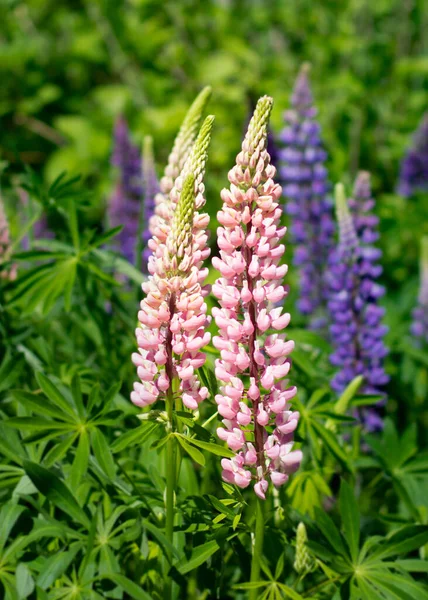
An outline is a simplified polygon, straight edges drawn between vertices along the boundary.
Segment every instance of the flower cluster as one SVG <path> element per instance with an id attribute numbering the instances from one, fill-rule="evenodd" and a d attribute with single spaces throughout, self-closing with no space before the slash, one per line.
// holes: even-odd
<path id="1" fill-rule="evenodd" d="M 286 124 L 280 135 L 279 139 L 283 146 L 279 153 L 280 166 L 279 171 L 284 197 L 288 200 L 285 209 L 291 220 L 290 231 L 294 245 L 294 263 L 298 270 L 300 282 L 300 295 L 297 305 L 302 314 L 311 316 L 311 325 L 315 328 L 323 326 L 326 291 L 324 276 L 329 254 L 333 244 L 334 224 L 325 163 L 327 157 L 320 135 L 320 126 L 316 119 L 317 111 L 314 106 L 308 78 L 308 66 L 304 64 L 297 78 L 291 100 L 292 109 L 287 111 L 284 116 Z"/>
<path id="2" fill-rule="evenodd" d="M 330 333 L 335 349 L 330 358 L 331 363 L 340 369 L 332 381 L 332 388 L 340 394 L 357 375 L 362 375 L 364 379 L 363 392 L 377 394 L 388 381 L 383 364 L 387 351 L 383 341 L 387 329 L 381 322 L 385 310 L 378 305 L 378 300 L 384 293 L 384 288 L 377 283 L 377 279 L 381 273 L 381 268 L 377 263 L 380 257 L 380 251 L 369 244 L 375 237 L 373 222 L 365 212 L 371 206 L 370 191 L 367 187 L 367 177 L 363 174 L 355 187 L 358 194 L 363 192 L 366 197 L 366 204 L 356 206 L 356 198 L 352 202 L 353 209 L 356 213 L 357 230 L 354 224 L 352 215 L 348 207 L 342 184 L 336 185 L 336 207 L 339 230 L 339 241 L 337 249 L 331 255 L 328 276 L 330 290 L 329 307 L 331 319 Z M 374 428 L 375 422 L 365 424 Z"/>
<path id="3" fill-rule="evenodd" d="M 112 164 L 119 169 L 119 176 L 114 193 L 108 207 L 109 224 L 113 227 L 123 225 L 123 229 L 116 238 L 119 244 L 119 249 L 131 263 L 135 263 L 140 217 L 142 190 L 142 180 L 140 152 L 137 146 L 133 144 L 127 124 L 124 118 L 120 117 L 116 122 L 114 132 L 114 149 L 112 157 Z"/>
<path id="4" fill-rule="evenodd" d="M 417 306 L 413 309 L 412 314 L 413 321 L 411 327 L 411 332 L 415 339 L 417 345 L 422 347 L 428 344 L 428 237 L 424 237 L 422 241 L 420 271 L 420 286 Z"/>
<path id="5" fill-rule="evenodd" d="M 200 128 L 203 113 L 211 94 L 211 87 L 205 87 L 199 94 L 190 107 L 174 142 L 164 174 L 160 181 L 160 191 L 155 196 L 154 215 L 150 218 L 149 227 L 151 235 L 148 245 L 151 251 L 161 256 L 161 249 L 158 253 L 158 247 L 165 244 L 171 225 L 177 199 L 171 194 L 177 177 L 181 174 L 191 152 Z M 203 174 L 199 174 L 201 184 Z"/>
<path id="6" fill-rule="evenodd" d="M 150 220 L 154 214 L 155 208 L 155 198 L 159 191 L 159 184 L 157 179 L 153 153 L 152 138 L 148 136 L 144 141 L 142 164 L 143 184 L 143 224 L 142 239 L 143 247 L 142 262 L 143 272 L 147 273 L 147 265 L 151 252 L 148 246 L 148 242 L 151 237 L 151 233 L 149 227 Z"/>
<path id="7" fill-rule="evenodd" d="M 3 268 L 2 263 L 8 262 L 11 248 L 9 226 L 2 200 L 0 197 L 0 279 L 14 280 L 17 275 L 17 269 L 16 265 L 12 265 L 7 268 Z"/>
<path id="8" fill-rule="evenodd" d="M 428 191 L 428 112 L 424 116 L 420 125 L 414 136 L 413 145 L 408 151 L 402 162 L 398 187 L 398 193 L 406 197 L 410 196 L 415 192 L 421 191 L 424 192 Z"/>
<path id="9" fill-rule="evenodd" d="M 150 274 L 148 281 L 141 286 L 146 296 L 141 302 L 141 309 L 138 314 L 140 325 L 135 332 L 140 353 L 135 353 L 132 358 L 141 382 L 135 383 L 131 398 L 137 406 L 148 406 L 171 390 L 173 379 L 178 380 L 179 392 L 184 405 L 190 409 L 197 409 L 199 403 L 208 396 L 208 389 L 202 386 L 194 371 L 205 363 L 205 355 L 200 351 L 210 340 L 210 334 L 206 331 L 209 321 L 204 300 L 205 292 L 201 285 L 209 270 L 202 268 L 202 264 L 209 254 L 206 229 L 209 222 L 209 216 L 198 212 L 205 203 L 203 177 L 213 121 L 213 117 L 207 117 L 190 154 L 170 193 L 172 203 L 175 208 L 165 243 L 157 243 L 155 247 L 156 253 L 149 257 L 148 269 Z"/>
<path id="10" fill-rule="evenodd" d="M 291 365 L 288 357 L 295 344 L 281 332 L 289 323 L 291 316 L 276 305 L 282 302 L 287 293 L 281 282 L 287 271 L 287 264 L 279 265 L 285 249 L 280 241 L 287 228 L 280 226 L 282 211 L 279 205 L 281 187 L 273 181 L 276 171 L 266 150 L 268 121 L 272 106 L 272 98 L 264 97 L 259 100 L 234 167 L 229 173 L 230 188 L 222 191 L 223 208 L 218 214 L 219 227 L 217 231 L 220 257 L 214 257 L 211 264 L 222 274 L 213 286 L 213 292 L 220 304 L 220 308 L 213 308 L 213 314 L 220 333 L 212 341 L 222 357 L 216 361 L 216 375 L 222 385 L 216 399 L 224 427 L 217 429 L 218 436 L 237 454 L 233 459 L 222 459 L 223 479 L 244 489 L 254 480 L 254 490 L 259 497 L 264 499 L 268 486 L 268 477 L 276 487 L 284 484 L 290 474 L 298 468 L 302 457 L 301 450 L 293 450 L 293 433 L 297 426 L 299 414 L 292 411 L 289 402 L 296 394 L 296 389 L 285 380 Z"/>

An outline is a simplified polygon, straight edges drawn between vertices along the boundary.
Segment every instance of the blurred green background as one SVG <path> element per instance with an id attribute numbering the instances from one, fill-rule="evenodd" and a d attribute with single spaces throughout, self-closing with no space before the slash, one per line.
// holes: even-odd
<path id="1" fill-rule="evenodd" d="M 400 160 L 427 105 L 428 73 L 428 13 L 426 0 L 291 0 L 184 0 L 159 2 L 151 0 L 0 0 L 0 154 L 10 165 L 5 179 L 27 163 L 51 181 L 61 172 L 82 173 L 92 194 L 92 209 L 86 217 L 96 223 L 102 216 L 112 185 L 110 161 L 113 123 L 118 113 L 127 115 L 136 142 L 152 134 L 160 173 L 186 108 L 203 85 L 213 85 L 213 97 L 208 110 L 217 116 L 207 175 L 208 210 L 214 215 L 220 204 L 218 191 L 226 182 L 227 171 L 233 164 L 250 108 L 257 96 L 267 93 L 276 99 L 271 127 L 278 133 L 298 68 L 306 60 L 312 64 L 311 80 L 329 157 L 330 180 L 350 183 L 358 168 L 371 171 L 384 233 L 383 242 L 389 282 L 400 285 L 417 272 L 418 243 L 427 215 L 422 201 L 405 201 L 394 194 Z"/>

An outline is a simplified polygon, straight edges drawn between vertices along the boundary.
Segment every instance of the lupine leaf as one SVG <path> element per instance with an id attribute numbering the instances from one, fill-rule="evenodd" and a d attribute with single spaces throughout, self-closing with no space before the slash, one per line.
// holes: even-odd
<path id="1" fill-rule="evenodd" d="M 66 485 L 52 472 L 28 460 L 24 460 L 24 469 L 37 489 L 55 505 L 87 528 L 91 525 L 88 517 Z"/>
<path id="2" fill-rule="evenodd" d="M 345 538 L 349 548 L 352 560 L 356 562 L 358 557 L 359 549 L 360 526 L 358 505 L 355 498 L 353 491 L 349 485 L 345 480 L 342 480 L 340 490 L 340 495 L 339 499 L 340 509 Z"/>

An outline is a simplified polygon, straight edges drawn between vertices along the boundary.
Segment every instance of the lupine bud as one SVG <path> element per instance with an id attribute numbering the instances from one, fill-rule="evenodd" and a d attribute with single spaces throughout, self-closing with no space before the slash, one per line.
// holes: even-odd
<path id="1" fill-rule="evenodd" d="M 12 265 L 7 268 L 2 268 L 2 263 L 8 262 L 11 251 L 11 246 L 9 226 L 2 200 L 0 196 L 0 279 L 13 280 L 17 277 L 17 265 Z"/>
<path id="2" fill-rule="evenodd" d="M 128 126 L 124 118 L 120 117 L 116 122 L 114 133 L 114 148 L 112 158 L 112 164 L 119 169 L 119 175 L 115 190 L 108 207 L 109 224 L 113 227 L 123 225 L 122 229 L 116 238 L 120 250 L 127 260 L 134 264 L 136 257 L 136 251 L 138 243 L 138 233 L 140 218 L 142 186 L 141 160 L 138 148 L 131 140 Z"/>
<path id="3" fill-rule="evenodd" d="M 223 422 L 217 433 L 237 455 L 233 459 L 222 459 L 223 479 L 244 488 L 254 482 L 254 491 L 260 498 L 265 499 L 269 479 L 277 486 L 284 484 L 290 474 L 298 468 L 302 452 L 292 450 L 294 425 L 283 434 L 276 421 L 282 426 L 295 420 L 297 426 L 298 413 L 292 412 L 288 402 L 297 392 L 284 378 L 288 372 L 290 364 L 288 357 L 294 345 L 283 333 L 270 333 L 272 329 L 281 330 L 289 323 L 289 315 L 281 315 L 282 307 L 273 308 L 272 295 L 278 303 L 286 297 L 286 291 L 280 283 L 287 267 L 279 264 L 285 248 L 279 243 L 287 228 L 280 227 L 281 211 L 279 204 L 282 188 L 273 181 L 276 171 L 266 150 L 267 125 L 272 106 L 272 98 L 264 97 L 259 100 L 234 167 L 229 173 L 230 189 L 221 191 L 223 206 L 218 215 L 220 226 L 217 231 L 220 256 L 213 258 L 212 265 L 222 274 L 213 287 L 213 293 L 218 299 L 221 308 L 213 308 L 213 314 L 220 334 L 212 340 L 222 357 L 216 361 L 216 375 L 222 385 L 216 399 Z"/>
<path id="4" fill-rule="evenodd" d="M 135 383 L 130 399 L 138 406 L 146 406 L 165 396 L 174 378 L 179 379 L 179 391 L 184 405 L 190 409 L 197 409 L 199 403 L 208 396 L 208 390 L 201 383 L 195 371 L 205 363 L 205 355 L 201 351 L 210 340 L 210 335 L 206 330 L 210 321 L 206 314 L 207 310 L 201 285 L 207 273 L 207 269 L 202 269 L 202 263 L 209 253 L 205 228 L 209 221 L 208 216 L 198 212 L 205 202 L 203 191 L 203 176 L 213 121 L 213 117 L 206 118 L 191 154 L 180 175 L 176 180 L 172 191 L 175 209 L 165 242 L 155 244 L 156 255 L 150 256 L 148 266 L 150 275 L 141 287 L 146 295 L 141 304 L 139 315 L 140 327 L 135 330 L 140 353 L 132 356 L 141 383 Z"/>
<path id="5" fill-rule="evenodd" d="M 300 575 L 306 574 L 312 570 L 314 566 L 314 561 L 309 553 L 308 549 L 306 544 L 308 540 L 306 528 L 303 522 L 299 522 L 296 533 L 296 541 L 295 560 L 293 566 L 294 570 Z"/>
<path id="6" fill-rule="evenodd" d="M 333 244 L 334 226 L 325 162 L 327 157 L 320 135 L 320 127 L 316 119 L 317 111 L 314 106 L 308 78 L 309 65 L 303 65 L 296 81 L 291 101 L 292 109 L 285 112 L 284 119 L 286 124 L 279 137 L 282 147 L 279 153 L 279 173 L 284 195 L 287 201 L 285 209 L 290 217 L 290 229 L 294 250 L 293 261 L 298 270 L 300 283 L 300 294 L 297 306 L 302 314 L 311 316 L 311 326 L 315 328 L 322 327 L 325 323 L 326 286 L 324 278 L 328 257 Z"/>
<path id="7" fill-rule="evenodd" d="M 416 192 L 428 192 L 428 113 L 425 113 L 419 126 L 414 136 L 412 147 L 409 148 L 402 162 L 398 187 L 398 193 L 406 197 L 410 196 Z"/>
<path id="8" fill-rule="evenodd" d="M 420 285 L 417 306 L 413 309 L 412 314 L 413 321 L 411 327 L 411 332 L 415 339 L 416 345 L 420 347 L 423 347 L 428 344 L 428 237 L 422 238 L 421 250 L 420 273 Z"/>
<path id="9" fill-rule="evenodd" d="M 149 225 L 150 220 L 154 214 L 155 206 L 155 197 L 159 190 L 159 184 L 157 179 L 153 153 L 153 145 L 151 136 L 147 136 L 144 140 L 142 163 L 143 187 L 143 230 L 142 234 L 143 250 L 142 263 L 143 271 L 147 273 L 147 265 L 148 259 L 151 253 L 150 249 L 147 244 L 151 236 Z"/>
<path id="10" fill-rule="evenodd" d="M 164 174 L 160 182 L 160 191 L 155 197 L 155 213 L 150 220 L 149 227 L 155 244 L 164 243 L 168 234 L 168 229 L 170 225 L 174 208 L 171 204 L 171 199 L 170 194 L 177 178 L 181 173 L 186 162 L 190 155 L 200 128 L 202 120 L 202 116 L 211 94 L 211 87 L 205 87 L 196 98 L 190 107 L 175 139 L 173 147 L 168 159 Z"/>
<path id="11" fill-rule="evenodd" d="M 339 229 L 339 241 L 337 249 L 331 254 L 328 275 L 330 290 L 329 307 L 332 324 L 330 328 L 332 342 L 335 349 L 330 358 L 331 363 L 340 369 L 332 381 L 332 387 L 339 395 L 358 374 L 364 377 L 362 392 L 369 394 L 379 394 L 388 380 L 383 365 L 387 350 L 382 340 L 388 329 L 380 323 L 385 311 L 377 304 L 385 289 L 375 281 L 381 273 L 381 268 L 377 263 L 381 252 L 364 242 L 365 239 L 372 239 L 373 235 L 365 234 L 366 226 L 362 220 L 370 216 L 355 206 L 355 198 L 352 204 L 357 214 L 355 219 L 361 231 L 359 240 L 352 215 L 348 207 L 343 186 L 339 183 L 336 187 L 336 212 Z M 382 421 L 375 411 L 367 411 L 361 415 L 367 429 L 378 429 L 381 425 Z"/>

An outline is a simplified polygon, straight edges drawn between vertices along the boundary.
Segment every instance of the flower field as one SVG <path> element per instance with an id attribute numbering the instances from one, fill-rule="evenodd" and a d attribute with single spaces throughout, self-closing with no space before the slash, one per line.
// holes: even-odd
<path id="1" fill-rule="evenodd" d="M 428 71 L 425 2 L 347 0 L 342 3 L 221 0 L 154 3 L 150 0 L 6 1 L 0 41 L 0 265 L 0 600 L 303 600 L 426 600 L 428 596 Z"/>

